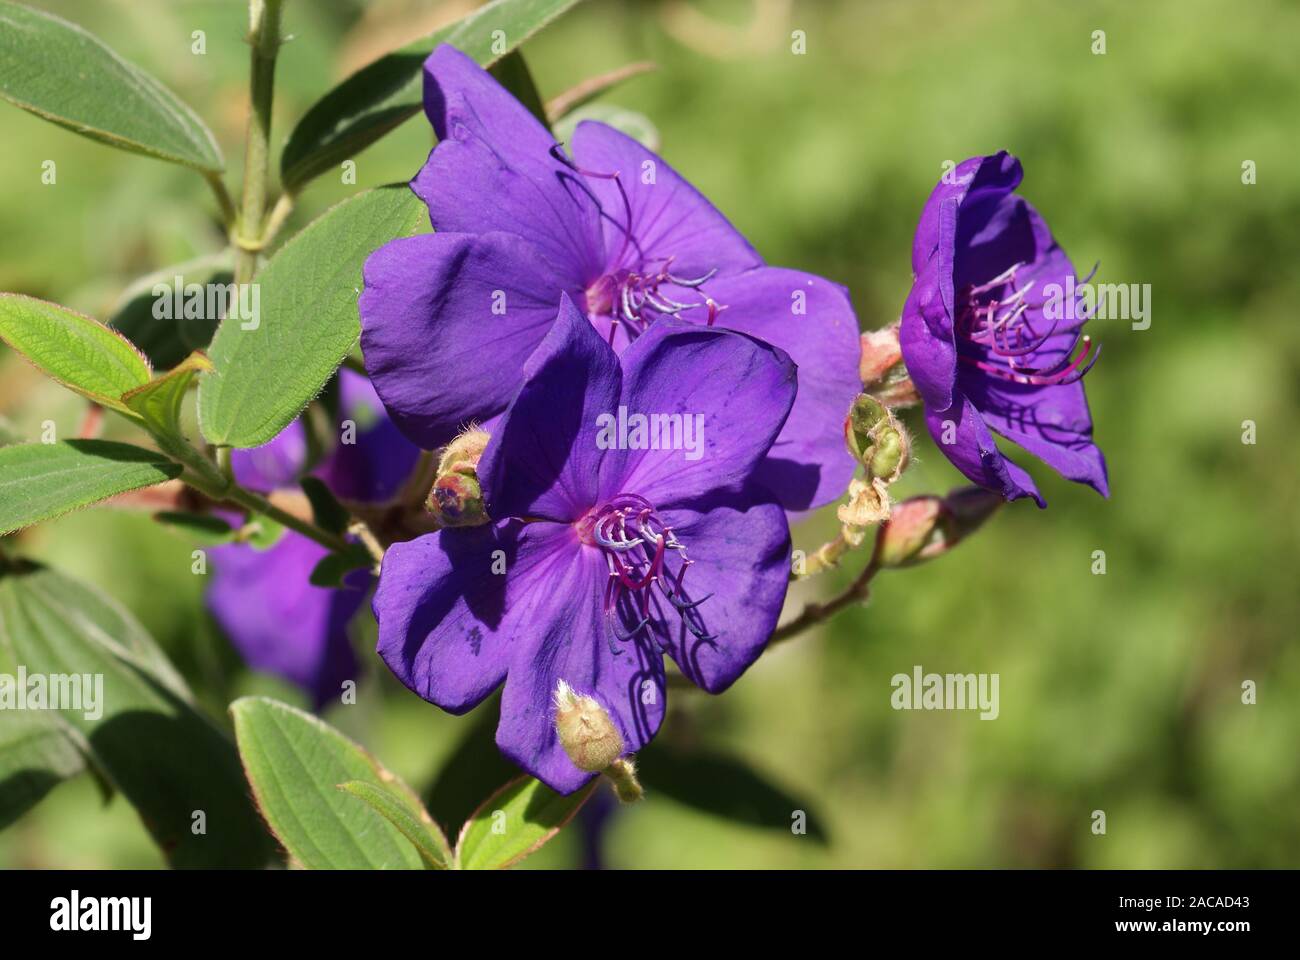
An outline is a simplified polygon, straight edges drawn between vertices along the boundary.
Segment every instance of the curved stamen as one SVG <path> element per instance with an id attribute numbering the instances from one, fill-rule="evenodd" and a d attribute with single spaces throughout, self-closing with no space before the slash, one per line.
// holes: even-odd
<path id="1" fill-rule="evenodd" d="M 685 589 L 686 571 L 692 564 L 685 547 L 648 501 L 636 494 L 619 494 L 592 511 L 575 525 L 580 541 L 604 553 L 609 575 L 604 588 L 603 607 L 607 622 L 607 635 L 612 653 L 619 654 L 618 643 L 636 639 L 653 621 L 648 602 L 655 591 L 666 599 L 693 636 L 705 641 L 715 640 L 700 616 L 700 608 L 713 594 L 693 599 Z M 656 636 L 663 631 L 650 631 Z M 674 558 L 670 569 L 669 557 Z"/>
<path id="2" fill-rule="evenodd" d="M 718 268 L 714 267 L 701 277 L 693 279 L 685 279 L 677 277 L 671 273 L 665 271 L 663 275 L 667 281 L 679 286 L 690 288 L 698 288 L 717 274 Z"/>
<path id="3" fill-rule="evenodd" d="M 1028 295 L 1040 278 L 1031 279 L 1021 287 L 1017 282 L 1017 274 L 1026 264 L 1016 263 L 989 281 L 965 288 L 954 330 L 961 340 L 980 349 L 977 354 L 959 350 L 959 360 L 993 377 L 1025 385 L 1062 385 L 1075 382 L 1091 369 L 1100 353 L 1100 346 L 1094 353 L 1091 339 L 1076 331 L 1087 317 L 1078 319 L 1074 341 L 1063 354 L 1053 349 L 1052 356 L 1063 356 L 1063 360 L 1041 369 L 1023 362 L 1032 360 L 1059 331 L 1061 316 L 1056 316 L 1046 333 L 1039 333 L 1030 319 L 1030 309 L 1042 311 L 1045 304 L 1030 300 Z M 1073 356 L 1081 338 L 1084 346 L 1081 355 Z"/>

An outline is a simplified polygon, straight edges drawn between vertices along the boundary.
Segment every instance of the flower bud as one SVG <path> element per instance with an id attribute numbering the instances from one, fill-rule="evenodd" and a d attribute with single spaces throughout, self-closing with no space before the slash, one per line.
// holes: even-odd
<path id="1" fill-rule="evenodd" d="M 864 389 L 882 402 L 886 407 L 903 407 L 915 405 L 921 400 L 903 363 L 899 337 L 899 323 L 881 329 L 862 333 L 860 340 L 861 345 L 860 374 Z"/>
<path id="2" fill-rule="evenodd" d="M 929 495 L 912 498 L 895 505 L 889 520 L 878 533 L 876 560 L 882 567 L 899 567 L 923 562 L 946 553 L 981 526 L 1003 501 L 999 494 L 977 487 L 955 489 L 942 499 Z"/>
<path id="3" fill-rule="evenodd" d="M 958 540 L 972 533 L 982 525 L 1004 502 L 1001 494 L 976 486 L 968 486 L 951 491 L 944 499 L 952 532 Z"/>
<path id="4" fill-rule="evenodd" d="M 881 401 L 867 394 L 861 394 L 854 400 L 844 425 L 846 444 L 851 454 L 864 465 L 870 478 L 879 478 L 891 482 L 897 479 L 910 461 L 910 442 L 905 429 Z"/>
<path id="5" fill-rule="evenodd" d="M 929 558 L 922 555 L 931 546 L 940 530 L 943 508 L 941 499 L 933 496 L 922 496 L 909 499 L 894 505 L 890 518 L 880 530 L 877 541 L 876 560 L 882 567 L 899 567 Z"/>
<path id="6" fill-rule="evenodd" d="M 472 427 L 459 435 L 445 447 L 440 458 L 437 472 L 439 476 L 453 472 L 473 474 L 490 438 L 487 432 L 476 427 Z"/>
<path id="7" fill-rule="evenodd" d="M 457 437 L 444 449 L 438 465 L 437 477 L 426 500 L 426 507 L 442 527 L 452 527 L 481 525 L 489 520 L 483 501 L 481 488 L 476 472 L 477 464 L 491 436 L 479 428 L 471 428 Z"/>
<path id="8" fill-rule="evenodd" d="M 472 526 L 486 523 L 488 518 L 482 499 L 481 488 L 476 476 L 452 472 L 437 478 L 426 501 L 426 507 L 442 527 Z"/>
<path id="9" fill-rule="evenodd" d="M 583 771 L 596 772 L 604 771 L 617 761 L 624 750 L 623 739 L 606 710 L 593 697 L 577 694 L 564 680 L 560 680 L 554 693 L 556 731 L 562 746 L 574 765 Z"/>

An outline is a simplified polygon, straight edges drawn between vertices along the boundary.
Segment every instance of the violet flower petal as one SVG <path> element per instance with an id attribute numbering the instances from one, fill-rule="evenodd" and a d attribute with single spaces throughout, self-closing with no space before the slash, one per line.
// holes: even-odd
<path id="1" fill-rule="evenodd" d="M 563 552 L 568 564 L 552 564 L 539 609 L 545 604 L 545 616 L 539 611 L 529 632 L 517 638 L 517 648 L 504 687 L 496 743 L 507 757 L 560 793 L 571 793 L 589 781 L 594 774 L 579 770 L 566 755 L 555 731 L 553 699 L 559 680 L 564 679 L 573 689 L 598 700 L 619 728 L 626 752 L 636 752 L 654 736 L 662 721 L 667 696 L 662 652 L 647 639 L 620 642 L 617 655 L 607 641 L 600 596 L 609 577 L 604 561 L 595 550 L 581 548 Z"/>
<path id="2" fill-rule="evenodd" d="M 214 572 L 206 600 L 213 615 L 249 666 L 278 676 L 308 691 L 316 710 L 341 693 L 341 684 L 357 675 L 358 665 L 347 635 L 347 624 L 365 599 L 369 577 L 364 575 L 346 589 L 333 590 L 314 586 L 307 581 L 310 572 L 327 551 L 312 540 L 287 530 L 275 545 L 263 552 L 244 545 L 226 545 L 211 549 Z"/>
<path id="3" fill-rule="evenodd" d="M 373 252 L 364 266 L 365 287 L 358 303 L 362 322 L 361 344 L 368 372 L 391 417 L 407 438 L 430 450 L 448 442 L 470 422 L 486 418 L 502 411 L 520 384 L 520 370 L 553 324 L 562 286 L 530 243 L 505 233 L 466 234 L 438 233 L 395 240 Z"/>
<path id="4" fill-rule="evenodd" d="M 524 367 L 525 380 L 498 426 L 480 461 L 478 472 L 489 514 L 494 517 L 540 517 L 561 522 L 574 522 L 597 503 L 598 478 L 604 453 L 597 444 L 600 414 L 616 410 L 622 376 L 617 357 L 564 295 L 553 327 Z"/>
<path id="5" fill-rule="evenodd" d="M 372 607 L 380 625 L 378 652 L 398 679 L 420 696 L 456 715 L 470 710 L 501 683 L 517 647 L 557 613 L 542 607 L 553 594 L 553 569 L 569 563 L 575 544 L 568 528 L 555 524 L 508 521 L 494 525 L 444 530 L 407 542 L 393 543 L 386 553 Z"/>
<path id="6" fill-rule="evenodd" d="M 845 447 L 841 426 L 855 396 L 861 391 L 859 327 L 845 288 L 818 276 L 784 268 L 763 267 L 737 275 L 722 277 L 709 284 L 709 294 L 728 307 L 717 316 L 716 326 L 752 335 L 785 351 L 799 369 L 798 393 L 788 419 L 759 472 L 758 479 L 774 493 L 787 510 L 806 510 L 829 503 L 844 494 L 856 465 Z"/>
<path id="7" fill-rule="evenodd" d="M 791 409 L 797 390 L 797 370 L 788 355 L 773 345 L 732 330 L 661 321 L 623 352 L 624 379 L 618 406 L 644 417 L 680 414 L 684 430 L 693 426 L 697 449 L 614 449 L 607 452 L 601 471 L 601 494 L 607 498 L 622 492 L 635 492 L 660 508 L 684 504 L 720 491 L 741 492 L 769 452 Z M 646 435 L 653 447 L 653 428 Z M 602 412 L 617 414 L 613 405 Z"/>
<path id="8" fill-rule="evenodd" d="M 426 60 L 424 91 L 426 111 L 441 142 L 412 182 L 412 189 L 428 205 L 432 226 L 439 232 L 478 233 L 496 231 L 511 233 L 532 242 L 547 263 L 547 272 L 562 278 L 566 289 L 581 289 L 602 270 L 604 256 L 599 210 L 582 178 L 553 154 L 554 138 L 521 104 L 465 54 L 444 43 Z"/>
<path id="9" fill-rule="evenodd" d="M 594 175 L 587 180 L 606 214 L 604 225 L 607 271 L 671 257 L 672 274 L 684 278 L 694 278 L 716 269 L 720 276 L 763 266 L 763 260 L 744 237 L 710 201 L 660 157 L 629 136 L 598 121 L 583 121 L 577 125 L 573 140 L 574 160 L 579 168 Z M 605 175 L 618 173 L 617 181 Z"/>
<path id="10" fill-rule="evenodd" d="M 678 539 L 686 545 L 691 562 L 682 581 L 681 603 L 700 603 L 689 616 L 679 615 L 668 601 L 659 603 L 654 630 L 665 640 L 667 651 L 688 679 L 710 693 L 720 693 L 732 684 L 761 654 L 777 624 L 789 580 L 791 543 L 788 524 L 782 506 L 752 494 L 722 502 L 703 512 L 664 512 Z"/>
<path id="11" fill-rule="evenodd" d="M 1031 477 L 1021 468 L 1001 453 L 978 410 L 963 394 L 955 394 L 952 408 L 940 411 L 927 407 L 924 414 L 927 426 L 945 456 L 971 481 L 986 488 L 1000 492 L 1008 501 L 1031 496 L 1041 508 L 1046 506 Z M 943 442 L 948 435 L 952 437 L 952 443 Z"/>

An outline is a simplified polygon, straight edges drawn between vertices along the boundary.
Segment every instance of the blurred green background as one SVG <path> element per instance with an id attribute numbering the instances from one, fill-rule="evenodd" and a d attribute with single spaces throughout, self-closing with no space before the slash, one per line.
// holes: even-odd
<path id="1" fill-rule="evenodd" d="M 1300 865 L 1300 661 L 1297 648 L 1300 442 L 1300 171 L 1297 167 L 1300 4 L 1182 0 L 1142 2 L 622 2 L 595 0 L 579 7 L 524 48 L 543 96 L 554 96 L 586 77 L 644 58 L 661 66 L 602 98 L 646 115 L 660 132 L 663 154 L 724 210 L 770 262 L 818 272 L 848 285 L 864 328 L 893 321 L 909 288 L 912 228 L 944 161 L 1007 148 L 1025 163 L 1024 193 L 1043 213 L 1083 273 L 1100 260 L 1100 281 L 1152 285 L 1152 326 L 1139 332 L 1116 320 L 1093 324 L 1105 355 L 1086 381 L 1114 492 L 1107 502 L 1029 462 L 1051 508 L 1017 502 L 948 558 L 878 578 L 871 602 L 771 653 L 722 698 L 673 692 L 668 721 L 644 763 L 677 770 L 677 784 L 604 821 L 603 862 L 620 867 L 1276 867 Z M 206 185 L 189 171 L 96 145 L 4 105 L 0 112 L 0 287 L 60 301 L 103 317 L 132 278 L 221 246 Z M 244 671 L 201 607 L 202 580 L 190 574 L 189 543 L 138 513 L 84 512 L 26 533 L 13 547 L 109 590 L 155 634 L 218 718 L 233 695 L 263 691 L 302 704 L 294 691 Z M 237 171 L 246 101 L 245 7 L 238 0 L 53 0 L 39 4 L 84 25 L 164 81 L 208 119 Z M 473 6 L 432 0 L 290 3 L 277 83 L 276 143 L 316 97 L 346 72 Z M 103 804 L 85 776 L 62 786 L 0 837 L 0 866 L 159 866 L 162 861 L 125 800 Z M 493 704 L 464 719 L 445 716 L 395 684 L 371 653 L 359 703 L 326 714 L 416 785 L 424 788 Z M 1001 716 L 891 710 L 889 677 L 919 664 L 928 671 L 1000 673 Z M 417 118 L 359 157 L 355 187 L 325 176 L 307 191 L 294 226 L 357 189 L 410 178 L 424 160 L 432 135 Z M 35 440 L 45 419 L 75 432 L 85 407 L 8 354 L 0 360 L 0 429 Z M 924 435 L 902 492 L 944 491 L 961 480 Z M 844 583 L 863 557 L 791 592 L 790 611 Z M 570 829 L 530 865 L 580 864 L 582 831 Z M 831 512 L 796 530 L 797 545 L 812 549 L 835 530 Z M 791 835 L 791 810 L 808 812 L 809 835 Z M 58 186 L 40 185 L 43 160 L 57 160 Z M 1091 834 L 1091 811 L 1107 812 L 1107 835 Z M 806 31 L 807 54 L 791 54 L 791 31 Z M 1242 681 L 1257 683 L 1258 704 L 1241 704 Z M 191 33 L 206 31 L 207 55 L 191 54 Z M 1243 420 L 1257 424 L 1257 444 L 1242 444 Z M 1106 551 L 1106 575 L 1091 574 L 1095 550 Z M 1257 164 L 1258 183 L 1242 184 L 1244 160 Z M 1093 30 L 1106 31 L 1106 54 L 1093 55 Z"/>

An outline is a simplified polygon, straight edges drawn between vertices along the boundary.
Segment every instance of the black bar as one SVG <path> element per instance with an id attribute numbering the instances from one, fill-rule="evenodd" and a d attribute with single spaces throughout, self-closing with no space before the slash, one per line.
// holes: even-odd
<path id="1" fill-rule="evenodd" d="M 505 946 L 609 950 L 620 936 L 687 942 L 768 936 L 775 930 L 816 931 L 818 941 L 839 930 L 865 946 L 875 937 L 919 937 L 927 948 L 939 943 L 1036 945 L 1130 940 L 1138 943 L 1185 945 L 1195 940 L 1226 947 L 1259 935 L 1278 939 L 1294 928 L 1295 873 L 1280 871 L 1022 872 L 1002 871 L 750 873 L 631 872 L 546 874 L 527 870 L 493 874 L 308 872 L 283 870 L 254 872 L 45 871 L 0 873 L 0 918 L 6 947 L 69 939 L 131 945 L 143 927 L 143 911 L 127 913 L 120 901 L 101 909 L 100 898 L 149 898 L 148 942 L 203 947 L 380 945 L 391 941 L 439 943 L 444 932 L 473 936 L 456 954 L 473 946 L 495 953 Z M 117 931 L 53 930 L 52 923 L 68 926 L 75 889 L 82 917 L 119 915 Z"/>

